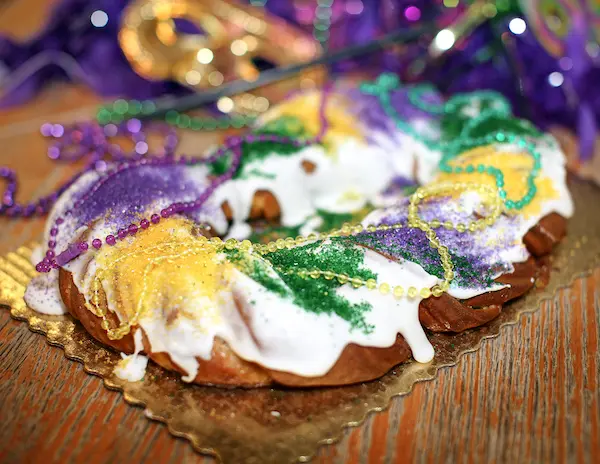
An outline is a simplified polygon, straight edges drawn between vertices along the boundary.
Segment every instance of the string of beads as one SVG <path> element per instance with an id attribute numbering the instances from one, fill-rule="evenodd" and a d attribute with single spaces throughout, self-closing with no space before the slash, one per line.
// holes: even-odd
<path id="1" fill-rule="evenodd" d="M 209 117 L 194 117 L 174 110 L 170 110 L 165 114 L 164 121 L 170 125 L 182 129 L 189 129 L 195 131 L 208 131 L 221 130 L 233 128 L 237 129 L 249 126 L 257 119 L 253 116 L 237 115 L 217 118 Z M 99 108 L 96 117 L 99 124 L 104 125 L 111 123 L 118 124 L 124 121 L 143 116 L 151 116 L 156 110 L 156 105 L 152 100 L 143 101 L 118 99 L 111 104 Z"/>
<path id="2" fill-rule="evenodd" d="M 484 173 L 493 176 L 501 198 L 505 201 L 506 208 L 519 210 L 531 203 L 537 192 L 535 181 L 541 170 L 541 156 L 536 144 L 519 135 L 504 131 L 495 131 L 482 137 L 469 137 L 468 134 L 483 121 L 493 117 L 510 115 L 510 104 L 501 95 L 491 91 L 481 91 L 468 94 L 458 94 L 452 97 L 444 105 L 432 104 L 425 101 L 421 96 L 432 88 L 427 85 L 418 86 L 408 92 L 410 102 L 422 110 L 437 114 L 449 114 L 465 103 L 488 100 L 492 107 L 483 111 L 468 121 L 459 137 L 451 142 L 439 141 L 423 136 L 410 124 L 400 117 L 392 104 L 391 98 L 392 92 L 400 88 L 400 80 L 395 74 L 383 73 L 375 82 L 363 83 L 360 91 L 377 96 L 386 114 L 393 119 L 398 128 L 414 137 L 430 149 L 442 152 L 439 170 L 446 173 Z M 529 154 L 533 159 L 533 166 L 526 178 L 527 191 L 520 199 L 508 199 L 505 184 L 504 173 L 497 167 L 482 164 L 457 166 L 451 162 L 467 149 L 491 144 L 504 144 L 515 145 Z"/>
<path id="3" fill-rule="evenodd" d="M 408 211 L 407 223 L 369 225 L 365 227 L 361 224 L 353 225 L 346 223 L 341 228 L 318 234 L 312 233 L 306 236 L 290 237 L 273 241 L 266 244 L 253 243 L 248 240 L 239 241 L 235 239 L 229 239 L 225 241 L 218 237 L 207 238 L 203 236 L 198 237 L 198 247 L 196 251 L 208 246 L 218 252 L 222 250 L 238 250 L 245 253 L 255 252 L 262 255 L 336 237 L 350 236 L 367 232 L 372 233 L 407 227 L 418 228 L 424 232 L 432 248 L 436 249 L 444 271 L 443 280 L 431 288 L 427 287 L 419 288 L 386 282 L 379 282 L 374 278 L 366 279 L 320 268 L 304 269 L 286 268 L 279 265 L 273 269 L 282 274 L 295 274 L 304 279 L 315 279 L 336 280 L 342 285 L 349 284 L 356 288 L 364 287 L 370 290 L 377 290 L 384 295 L 390 295 L 398 299 L 405 297 L 412 298 L 419 296 L 423 298 L 438 297 L 448 290 L 454 277 L 453 266 L 448 248 L 442 244 L 434 230 L 438 228 L 454 229 L 462 233 L 479 231 L 493 224 L 503 211 L 503 203 L 496 189 L 486 184 L 460 183 L 443 182 L 418 188 L 411 196 Z M 436 219 L 425 221 L 418 216 L 418 205 L 422 202 L 440 195 L 450 195 L 462 193 L 472 191 L 479 193 L 483 204 L 490 209 L 487 217 L 476 219 L 468 224 L 458 223 Z M 94 279 L 94 305 L 88 305 L 90 310 L 102 319 L 102 325 L 111 339 L 119 339 L 126 335 L 135 324 L 142 310 L 143 298 L 141 297 L 135 314 L 129 321 L 122 323 L 116 328 L 111 328 L 98 296 L 103 273 L 101 269 Z M 195 249 L 187 250 L 188 254 L 193 254 Z M 271 265 L 270 261 L 264 260 L 267 264 Z"/>
<path id="4" fill-rule="evenodd" d="M 396 296 L 400 296 L 406 293 L 408 296 L 425 295 L 433 294 L 438 297 L 443 291 L 447 290 L 454 275 L 449 255 L 446 247 L 440 244 L 433 229 L 442 225 L 437 221 L 425 222 L 417 217 L 417 206 L 420 200 L 434 194 L 438 191 L 435 186 L 420 188 L 411 198 L 411 203 L 409 209 L 409 226 L 418 228 L 424 231 L 432 246 L 438 250 L 444 271 L 444 282 L 432 289 L 420 289 L 410 288 L 406 290 L 401 286 L 395 286 L 392 293 Z M 264 245 L 256 244 L 256 250 L 260 253 L 269 253 L 285 247 L 297 245 L 316 239 L 324 239 L 338 235 L 346 235 L 350 233 L 359 233 L 363 231 L 362 226 L 351 226 L 347 224 L 338 231 L 333 231 L 327 234 L 314 234 L 304 237 L 281 239 Z M 340 283 L 350 282 L 355 287 L 365 286 L 369 288 L 374 288 L 373 280 L 363 280 L 357 277 L 347 276 L 326 270 L 314 269 L 307 270 L 302 269 L 298 271 L 301 277 L 307 276 L 313 278 L 321 277 L 328 279 L 336 278 Z M 476 221 L 468 225 L 458 223 L 455 227 L 460 232 L 469 231 L 475 231 L 484 226 L 489 222 L 493 222 L 495 218 L 491 216 L 488 218 Z M 456 191 L 470 187 L 462 184 L 450 184 L 443 189 Z M 393 226 L 382 225 L 374 228 L 370 225 L 366 230 L 371 231 L 385 230 L 391 227 L 402 227 L 401 223 Z M 382 293 L 389 293 L 391 286 L 384 282 L 378 285 Z M 224 245 L 227 249 L 238 247 L 237 242 L 229 240 Z M 122 239 L 129 233 L 134 235 L 136 231 L 119 232 L 118 236 Z M 500 200 L 502 198 L 501 191 L 492 190 Z M 490 194 L 485 187 L 481 187 L 480 191 Z M 460 167 L 449 167 L 460 173 Z M 244 241 L 243 247 L 253 246 Z M 452 224 L 442 224 L 446 227 L 454 227 Z M 218 244 L 220 239 L 216 238 L 212 241 Z M 114 244 L 116 240 L 111 240 L 109 244 Z M 478 167 L 478 172 L 483 171 Z"/>
<path id="5" fill-rule="evenodd" d="M 356 225 L 344 224 L 342 228 L 323 233 L 276 240 L 265 245 L 256 244 L 252 245 L 249 241 L 238 242 L 234 239 L 227 240 L 224 244 L 225 248 L 230 249 L 238 248 L 243 251 L 248 250 L 252 246 L 259 254 L 265 254 L 319 240 L 325 240 L 333 237 L 354 235 L 366 232 L 372 233 L 405 227 L 418 228 L 424 232 L 432 248 L 436 249 L 439 255 L 444 273 L 444 281 L 430 289 L 425 287 L 420 290 L 410 286 L 406 291 L 402 285 L 391 286 L 388 282 L 377 283 L 376 279 L 369 279 L 365 280 L 358 277 L 321 269 L 279 270 L 287 273 L 295 273 L 304 278 L 309 277 L 314 279 L 322 277 L 328 280 L 337 279 L 340 284 L 350 283 L 353 287 L 358 288 L 364 286 L 369 289 L 378 289 L 383 294 L 388 294 L 392 288 L 392 293 L 395 297 L 399 298 L 406 294 L 410 299 L 420 294 L 424 299 L 432 295 L 439 296 L 448 289 L 454 277 L 453 267 L 448 248 L 442 244 L 433 229 L 441 227 L 448 229 L 454 229 L 460 232 L 476 232 L 494 224 L 497 219 L 503 211 L 502 201 L 495 189 L 485 184 L 457 183 L 444 182 L 421 187 L 411 196 L 408 211 L 408 221 L 406 225 L 399 223 L 393 224 L 369 225 L 365 228 L 360 224 Z M 418 217 L 418 205 L 423 201 L 441 194 L 454 194 L 466 191 L 475 191 L 481 196 L 483 203 L 491 206 L 490 214 L 484 218 L 477 219 L 468 224 L 459 223 L 454 225 L 451 221 L 441 221 L 437 219 L 425 221 Z M 220 244 L 220 239 L 212 238 L 213 243 Z"/>
<path id="6" fill-rule="evenodd" d="M 487 135 L 484 140 L 459 141 L 452 146 L 451 154 L 443 159 L 440 167 L 443 172 L 485 172 L 496 175 L 499 188 L 495 189 L 485 185 L 476 185 L 465 183 L 450 183 L 436 184 L 419 188 L 411 197 L 408 214 L 408 224 L 372 225 L 367 226 L 346 224 L 339 229 L 324 233 L 281 239 L 265 244 L 253 244 L 247 240 L 239 242 L 233 239 L 223 242 L 220 238 L 204 239 L 203 242 L 217 248 L 236 249 L 245 252 L 253 250 L 261 254 L 265 254 L 319 240 L 368 232 L 376 232 L 408 226 L 418 228 L 425 233 L 431 247 L 437 250 L 444 270 L 444 280 L 432 288 L 405 287 L 401 285 L 392 285 L 387 282 L 378 282 L 374 279 L 366 279 L 322 269 L 287 269 L 279 267 L 275 270 L 284 274 L 294 273 L 302 278 L 336 280 L 341 284 L 350 284 L 356 288 L 365 287 L 371 290 L 377 289 L 381 294 L 391 294 L 396 298 L 407 297 L 412 298 L 419 296 L 426 298 L 432 295 L 436 297 L 447 291 L 454 276 L 453 267 L 448 249 L 439 240 L 434 230 L 439 227 L 452 228 L 460 232 L 474 232 L 493 224 L 503 209 L 502 200 L 507 196 L 502 188 L 502 174 L 497 168 L 480 165 L 471 167 L 454 166 L 449 163 L 463 150 L 484 143 L 500 142 L 507 140 L 509 144 L 515 142 L 516 137 L 510 134 L 505 139 L 502 133 Z M 477 190 L 484 197 L 484 203 L 492 205 L 492 212 L 488 217 L 475 220 L 468 224 L 454 224 L 434 219 L 428 222 L 418 218 L 418 205 L 422 200 L 444 193 L 456 193 L 473 189 Z M 104 315 L 102 325 L 108 332 L 110 337 L 119 338 L 127 334 L 134 320 L 112 330 Z M 533 157 L 538 161 L 530 175 L 535 175 L 539 167 L 539 154 Z M 524 147 L 533 151 L 535 147 L 531 144 Z M 439 109 L 430 107 L 433 112 Z M 507 200 L 506 208 L 510 206 Z"/>
<path id="7" fill-rule="evenodd" d="M 268 141 L 299 146 L 307 146 L 321 141 L 328 127 L 325 115 L 325 110 L 330 89 L 327 85 L 323 91 L 319 109 L 320 131 L 316 136 L 304 139 L 266 134 L 250 134 L 240 137 L 230 137 L 223 145 L 207 158 L 175 160 L 171 157 L 162 159 L 144 159 L 133 162 L 126 162 L 119 165 L 95 182 L 74 206 L 64 213 L 64 217 L 58 217 L 50 231 L 50 239 L 48 243 L 48 249 L 44 258 L 36 267 L 37 272 L 48 272 L 69 262 L 92 247 L 99 250 L 105 243 L 111 246 L 116 245 L 118 239 L 123 240 L 128 236 L 133 236 L 140 231 L 160 222 L 161 218 L 167 218 L 175 214 L 179 214 L 199 209 L 219 186 L 233 177 L 240 164 L 242 153 L 241 148 L 243 144 Z M 59 226 L 65 222 L 65 218 L 72 215 L 75 210 L 105 183 L 117 174 L 144 164 L 210 164 L 222 158 L 228 153 L 232 153 L 231 162 L 226 172 L 214 179 L 209 187 L 194 201 L 182 202 L 175 202 L 160 211 L 160 215 L 156 213 L 147 218 L 141 219 L 139 223 L 132 223 L 113 234 L 108 234 L 104 239 L 94 238 L 90 242 L 84 241 L 70 244 L 67 249 L 57 256 L 54 250 L 56 246 L 56 238 L 59 232 Z"/>
<path id="8" fill-rule="evenodd" d="M 319 41 L 323 48 L 326 48 L 330 33 L 329 32 L 331 24 L 333 0 L 317 0 L 317 5 L 315 11 L 313 22 L 313 35 L 316 40 Z"/>
<path id="9" fill-rule="evenodd" d="M 447 144 L 440 168 L 443 172 L 453 173 L 470 172 L 486 173 L 495 176 L 497 189 L 480 186 L 480 193 L 487 195 L 490 204 L 498 200 L 498 207 L 493 211 L 500 211 L 503 199 L 507 209 L 519 209 L 529 203 L 535 194 L 535 180 L 540 168 L 539 154 L 535 149 L 535 144 L 510 133 L 497 132 L 478 139 L 459 139 L 455 142 Z M 448 224 L 437 221 L 425 222 L 417 216 L 417 205 L 422 200 L 440 193 L 434 185 L 420 188 L 410 199 L 408 227 L 415 227 L 424 231 L 432 247 L 438 251 L 444 272 L 444 280 L 432 289 L 417 289 L 413 287 L 406 289 L 399 285 L 393 287 L 387 282 L 378 283 L 373 279 L 365 280 L 355 277 L 320 269 L 280 270 L 284 272 L 295 272 L 302 277 L 315 278 L 336 279 L 341 283 L 350 283 L 355 287 L 378 288 L 380 292 L 386 294 L 391 292 L 396 298 L 405 295 L 411 297 L 429 295 L 438 296 L 449 288 L 450 283 L 454 277 L 453 268 L 447 248 L 440 243 L 434 231 L 439 226 L 454 228 L 459 232 L 474 231 L 487 226 L 489 221 L 493 222 L 497 216 L 491 216 L 466 224 Z M 514 201 L 506 199 L 506 193 L 503 188 L 503 173 L 493 166 L 478 165 L 457 166 L 450 162 L 464 150 L 482 144 L 495 142 L 517 143 L 519 147 L 526 149 L 534 159 L 534 165 L 527 180 L 529 189 L 522 199 Z M 359 225 L 353 226 L 347 224 L 337 231 L 304 237 L 282 239 L 263 245 L 254 245 L 259 253 L 269 253 L 285 247 L 299 245 L 308 241 L 364 232 L 363 227 Z M 153 215 L 150 221 L 143 219 L 138 227 L 143 229 L 165 217 L 184 211 L 187 205 L 174 204 L 161 212 L 161 216 Z M 128 235 L 134 235 L 139 229 L 135 224 L 126 229 L 120 230 L 117 235 L 119 239 L 123 239 Z M 401 224 L 369 226 L 365 229 L 370 232 L 406 226 Z M 457 192 L 461 189 L 472 188 L 472 184 L 449 184 L 445 193 L 452 191 Z M 44 263 L 44 269 L 58 266 L 51 249 L 47 254 L 47 263 Z M 221 246 L 247 248 L 254 246 L 245 240 L 238 245 L 234 242 L 227 241 Z M 389 91 L 378 94 L 384 104 L 388 104 L 392 110 Z M 87 250 L 87 243 L 77 243 L 78 253 Z M 116 244 L 117 237 L 108 235 L 105 243 Z M 424 90 L 420 89 L 414 94 L 412 102 L 416 102 Z M 127 169 L 130 165 L 122 165 L 114 173 Z M 55 237 L 59 230 L 55 227 L 51 231 L 51 236 Z M 431 105 L 430 111 L 439 112 L 440 108 Z M 398 126 L 406 123 L 398 119 L 396 114 Z M 97 240 L 93 240 L 92 245 L 98 249 Z M 444 105 L 444 112 L 452 106 Z M 281 142 L 294 143 L 293 139 Z M 423 107 L 430 104 L 422 101 Z M 218 238 L 212 241 L 218 244 Z"/>

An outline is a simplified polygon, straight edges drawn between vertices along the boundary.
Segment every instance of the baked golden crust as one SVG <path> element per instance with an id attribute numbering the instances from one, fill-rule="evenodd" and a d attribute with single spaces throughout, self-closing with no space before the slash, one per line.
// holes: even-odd
<path id="1" fill-rule="evenodd" d="M 386 348 L 365 347 L 353 344 L 346 346 L 337 362 L 327 374 L 319 377 L 304 377 L 289 373 L 271 370 L 252 362 L 246 361 L 233 352 L 226 342 L 217 337 L 214 342 L 210 360 L 198 359 L 199 368 L 193 383 L 227 386 L 251 387 L 266 386 L 274 383 L 294 387 L 346 385 L 376 379 L 411 356 L 410 349 L 402 336 L 398 335 L 395 344 Z M 422 301 L 419 308 L 419 318 L 424 327 L 433 332 L 458 332 L 483 325 L 498 316 L 504 303 L 522 295 L 532 287 L 540 270 L 547 267 L 545 262 L 540 263 L 532 257 L 527 262 L 514 264 L 514 272 L 500 276 L 496 282 L 510 285 L 505 289 L 480 295 L 462 302 L 445 293 L 439 298 L 431 297 Z M 141 327 L 134 326 L 129 334 L 119 340 L 110 340 L 101 325 L 101 319 L 86 308 L 84 296 L 78 290 L 70 273 L 60 268 L 59 284 L 62 298 L 71 315 L 79 320 L 92 337 L 109 347 L 125 353 L 132 353 L 134 349 L 133 333 L 137 330 L 142 330 L 144 351 L 154 362 L 169 370 L 187 374 L 182 368 L 173 362 L 168 354 L 163 352 L 153 352 Z M 537 258 L 547 255 L 566 233 L 566 220 L 556 213 L 544 217 L 526 235 L 523 240 L 529 251 Z M 116 327 L 120 322 L 115 314 L 107 310 L 107 317 L 112 327 Z M 106 309 L 106 297 L 101 293 L 99 297 L 100 304 Z M 238 309 L 242 318 L 244 313 L 238 302 Z"/>
<path id="2" fill-rule="evenodd" d="M 523 240 L 529 252 L 535 257 L 540 258 L 550 253 L 555 245 L 561 241 L 565 237 L 567 230 L 567 222 L 565 218 L 556 213 L 551 213 L 541 218 L 539 222 L 528 231 Z"/>
<path id="3" fill-rule="evenodd" d="M 254 195 L 251 208 L 248 216 L 250 220 L 259 219 L 264 219 L 270 221 L 275 220 L 280 217 L 281 213 L 280 207 L 278 202 L 274 195 L 270 192 L 265 190 L 258 190 Z M 228 220 L 232 220 L 233 214 L 229 204 L 226 200 L 221 206 L 224 213 Z"/>
<path id="4" fill-rule="evenodd" d="M 374 379 L 383 375 L 393 367 L 409 358 L 410 349 L 402 337 L 398 336 L 395 344 L 387 348 L 364 347 L 353 344 L 347 346 L 334 366 L 326 375 L 319 377 L 303 377 L 292 374 L 267 369 L 254 363 L 243 360 L 233 352 L 225 341 L 215 338 L 210 361 L 198 358 L 199 368 L 193 383 L 227 386 L 253 387 L 264 386 L 276 383 L 288 386 L 300 387 L 305 386 L 330 386 L 357 383 Z M 110 340 L 100 325 L 102 319 L 86 309 L 84 298 L 75 285 L 70 272 L 60 269 L 60 289 L 63 300 L 71 315 L 80 321 L 84 327 L 95 339 L 108 346 L 122 352 L 130 353 L 134 351 L 133 335 L 136 330 L 142 330 L 144 350 L 148 357 L 165 369 L 187 374 L 182 368 L 172 361 L 169 355 L 163 352 L 153 352 L 141 327 L 134 326 L 129 334 L 119 340 Z M 118 325 L 118 319 L 114 313 L 107 311 L 108 317 L 113 327 Z M 100 302 L 105 301 L 100 290 Z"/>
<path id="5" fill-rule="evenodd" d="M 88 333 L 96 340 L 119 351 L 129 354 L 134 353 L 134 345 L 133 332 L 128 334 L 119 340 L 113 340 L 109 339 L 106 332 L 101 326 L 102 319 L 94 314 L 86 308 L 85 301 L 85 297 L 79 291 L 73 280 L 71 273 L 61 268 L 59 270 L 59 286 L 61 297 L 69 313 L 82 324 Z M 112 328 L 119 325 L 118 315 L 108 310 L 106 316 L 110 323 Z M 106 302 L 105 295 L 100 292 L 99 297 L 101 306 L 106 307 Z"/>

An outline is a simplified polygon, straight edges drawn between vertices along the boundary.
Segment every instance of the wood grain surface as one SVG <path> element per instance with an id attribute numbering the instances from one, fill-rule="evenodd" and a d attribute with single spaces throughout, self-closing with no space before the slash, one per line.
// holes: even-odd
<path id="1" fill-rule="evenodd" d="M 561 463 L 566 462 L 589 463 L 600 462 L 600 268 L 561 291 L 534 314 L 525 316 L 519 325 L 503 329 L 500 338 L 485 342 L 481 350 L 464 357 L 457 366 L 442 370 L 434 381 L 417 384 L 410 395 L 395 399 L 388 410 L 371 416 L 360 427 L 346 430 L 341 442 L 321 449 L 315 461 L 321 463 L 453 462 Z M 213 462 L 195 453 L 187 441 L 171 436 L 164 425 L 147 420 L 141 409 L 127 405 L 119 394 L 105 389 L 100 379 L 86 374 L 80 364 L 66 359 L 61 349 L 49 346 L 43 337 L 29 331 L 25 324 L 12 320 L 7 310 L 0 307 L 0 463 L 180 463 Z M 99 99 L 79 86 L 57 86 L 45 92 L 27 105 L 0 112 L 0 163 L 17 169 L 22 180 L 19 198 L 22 202 L 47 193 L 70 175 L 72 167 L 51 163 L 44 154 L 48 144 L 39 134 L 39 125 L 47 120 L 58 122 L 91 116 Z M 0 255 L 40 235 L 42 220 L 0 221 Z M 0 10 L 0 32 L 25 36 L 19 23 L 25 5 L 44 4 L 38 0 L 14 2 Z M 27 27 L 39 27 L 44 8 L 28 11 Z M 196 139 L 183 142 L 196 147 Z"/>

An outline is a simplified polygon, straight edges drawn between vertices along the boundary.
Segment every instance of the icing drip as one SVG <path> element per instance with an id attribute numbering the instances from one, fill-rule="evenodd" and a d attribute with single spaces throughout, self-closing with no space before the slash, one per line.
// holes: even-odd
<path id="1" fill-rule="evenodd" d="M 116 365 L 113 371 L 117 377 L 130 382 L 136 382 L 142 380 L 145 375 L 148 359 L 146 356 L 138 354 L 128 355 L 121 353 L 122 360 Z"/>
<path id="2" fill-rule="evenodd" d="M 323 143 L 300 148 L 296 146 L 265 142 L 244 145 L 241 166 L 234 179 L 222 186 L 216 194 L 218 205 L 227 202 L 232 212 L 233 225 L 227 236 L 239 239 L 248 237 L 251 231 L 246 222 L 250 214 L 254 195 L 258 192 L 267 191 L 273 194 L 279 205 L 282 225 L 286 227 L 298 227 L 319 210 L 335 213 L 349 213 L 359 210 L 367 204 L 381 202 L 380 195 L 397 177 L 411 179 L 416 168 L 419 181 L 431 177 L 430 168 L 436 165 L 441 155 L 436 151 L 429 149 L 418 140 L 398 130 L 373 97 L 364 94 L 355 89 L 346 93 L 333 93 L 326 108 L 328 127 Z M 321 98 L 320 92 L 308 92 L 294 97 L 275 107 L 260 119 L 256 134 L 274 134 L 287 136 L 314 137 L 319 133 L 318 104 Z M 404 111 L 418 132 L 439 138 L 438 124 L 422 110 Z M 399 91 L 393 94 L 393 102 L 399 108 L 406 106 L 406 92 Z M 307 161 L 316 168 L 308 173 L 301 165 Z M 216 173 L 223 172 L 227 165 L 227 161 L 218 163 Z M 439 96 L 427 94 L 425 98 L 437 103 Z M 416 165 L 418 157 L 427 162 Z"/>
<path id="3" fill-rule="evenodd" d="M 222 339 L 239 357 L 273 369 L 309 377 L 327 374 L 348 344 L 389 348 L 400 334 L 405 338 L 417 362 L 428 362 L 434 352 L 419 322 L 420 292 L 397 298 L 388 293 L 396 286 L 427 291 L 442 280 L 445 270 L 424 231 L 414 228 L 394 228 L 279 248 L 262 255 L 250 245 L 243 250 L 209 244 L 199 235 L 197 223 L 208 217 L 219 234 L 228 228 L 220 207 L 226 202 L 232 214 L 231 237 L 243 238 L 252 233 L 247 221 L 257 192 L 267 191 L 276 198 L 283 228 L 326 227 L 328 214 L 355 214 L 369 204 L 384 204 L 393 197 L 397 206 L 373 212 L 363 223 L 390 224 L 407 221 L 407 200 L 381 194 L 399 177 L 425 182 L 471 182 L 495 186 L 496 180 L 484 172 L 439 174 L 437 167 L 441 154 L 430 140 L 441 140 L 440 116 L 405 108 L 407 95 L 399 90 L 391 94 L 391 106 L 410 126 L 403 132 L 388 113 L 365 104 L 377 96 L 352 99 L 337 94 L 326 108 L 329 129 L 320 143 L 301 148 L 300 144 L 244 144 L 241 165 L 234 178 L 221 186 L 201 212 L 189 218 L 172 217 L 134 236 L 125 236 L 113 246 L 90 251 L 65 265 L 94 315 L 103 316 L 98 294 L 105 293 L 108 309 L 114 312 L 124 327 L 133 326 L 136 352 L 119 363 L 115 373 L 131 381 L 141 380 L 147 359 L 141 353 L 141 327 L 153 352 L 164 352 L 185 371 L 184 381 L 193 381 L 201 361 L 212 358 L 214 339 Z M 537 196 L 522 209 L 500 217 L 490 228 L 469 233 L 438 227 L 434 232 L 447 249 L 455 274 L 449 293 L 458 298 L 466 298 L 502 288 L 492 280 L 528 257 L 521 239 L 530 227 L 551 211 L 569 218 L 573 206 L 566 186 L 563 155 L 550 137 L 536 139 L 543 163 L 536 181 Z M 56 240 L 57 254 L 81 235 L 101 236 L 147 212 L 156 212 L 170 203 L 196 198 L 207 184 L 207 168 L 186 166 L 161 167 L 164 176 L 148 166 L 119 174 L 77 203 L 85 191 L 103 175 L 89 171 L 58 200 L 48 223 L 74 209 L 55 237 L 47 229 L 46 240 Z M 320 134 L 318 91 L 292 98 L 263 117 L 255 133 L 289 133 L 306 138 Z M 451 159 L 451 164 L 494 165 L 502 169 L 509 198 L 523 196 L 523 179 L 532 168 L 532 158 L 521 155 L 521 148 L 502 144 L 469 151 Z M 477 215 L 486 216 L 486 206 L 477 192 L 467 192 L 457 196 L 424 200 L 419 207 L 419 217 L 430 225 L 434 220 L 468 224 Z M 34 279 L 27 291 L 28 304 L 48 310 L 51 298 L 60 299 L 54 270 L 43 280 Z M 318 269 L 387 285 L 387 290 L 358 287 L 323 276 L 300 276 L 298 269 Z M 493 104 L 494 100 L 455 108 L 460 120 L 448 130 L 489 130 L 469 122 L 470 116 Z M 437 94 L 423 91 L 419 97 L 424 106 L 441 107 Z M 210 172 L 217 175 L 224 166 L 213 164 Z M 501 124 L 499 118 L 486 120 L 488 125 Z M 516 128 L 534 135 L 525 124 Z"/>
<path id="4" fill-rule="evenodd" d="M 255 361 L 266 367 L 307 376 L 323 375 L 334 365 L 344 347 L 351 343 L 367 346 L 385 347 L 394 343 L 397 332 L 404 335 L 418 360 L 424 362 L 430 360 L 433 352 L 418 321 L 418 305 L 421 298 L 395 300 L 378 292 L 355 290 L 336 281 L 295 278 L 278 267 L 295 260 L 299 266 L 328 267 L 336 271 L 420 287 L 430 287 L 439 281 L 414 263 L 392 261 L 371 250 L 337 240 L 316 243 L 279 251 L 263 257 L 249 250 L 245 260 L 228 251 L 218 252 L 192 235 L 192 225 L 180 219 L 169 219 L 130 243 L 121 242 L 114 247 L 100 250 L 96 259 L 102 272 L 94 277 L 113 286 L 113 293 L 107 293 L 108 307 L 115 311 L 118 302 L 120 318 L 143 329 L 154 352 L 166 352 L 187 374 L 183 380 L 193 381 L 198 368 L 198 359 L 210 359 L 215 336 L 223 339 L 243 359 Z"/>
<path id="5" fill-rule="evenodd" d="M 134 335 L 135 351 L 132 355 L 127 355 L 121 353 L 122 360 L 118 362 L 113 371 L 116 376 L 124 380 L 131 382 L 136 382 L 142 380 L 145 375 L 148 359 L 146 356 L 139 354 L 142 349 L 142 335 L 141 330 L 137 330 Z"/>
<path id="6" fill-rule="evenodd" d="M 373 308 L 365 314 L 366 323 L 374 329 L 368 333 L 360 330 L 353 330 L 348 322 L 333 314 L 316 314 L 302 309 L 289 300 L 266 290 L 246 275 L 240 274 L 233 288 L 248 301 L 257 303 L 244 306 L 250 321 L 249 328 L 259 343 L 253 343 L 251 338 L 232 338 L 222 335 L 234 350 L 243 358 L 274 369 L 306 376 L 319 376 L 329 371 L 347 344 L 354 343 L 364 346 L 386 347 L 393 344 L 398 332 L 405 336 L 416 359 L 421 362 L 428 362 L 433 356 L 433 349 L 428 341 L 418 320 L 418 305 L 421 299 L 398 301 L 375 292 L 342 286 L 336 293 L 357 305 L 364 301 Z M 437 280 L 412 263 L 396 264 L 370 251 L 365 251 L 364 265 L 375 271 L 382 278 L 411 285 L 433 285 Z"/>
<path id="7" fill-rule="evenodd" d="M 250 236 L 250 229 L 246 222 L 249 216 L 255 194 L 260 191 L 270 191 L 277 200 L 281 213 L 281 224 L 286 227 L 298 226 L 321 210 L 334 213 L 347 213 L 357 211 L 370 202 L 375 200 L 383 189 L 391 183 L 393 174 L 390 156 L 380 150 L 371 150 L 353 140 L 339 143 L 336 157 L 331 157 L 322 146 L 314 145 L 303 149 L 293 154 L 281 155 L 273 153 L 261 160 L 247 163 L 240 176 L 221 186 L 215 193 L 216 204 L 228 203 L 232 212 L 233 225 L 227 236 L 241 239 Z M 306 172 L 302 167 L 302 163 L 308 161 L 317 167 L 313 172 Z"/>

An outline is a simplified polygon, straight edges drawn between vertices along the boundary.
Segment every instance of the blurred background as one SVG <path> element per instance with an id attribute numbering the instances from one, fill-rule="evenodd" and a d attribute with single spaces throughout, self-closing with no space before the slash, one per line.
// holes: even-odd
<path id="1" fill-rule="evenodd" d="M 307 0 L 5 0 L 0 8 L 0 135 L 15 136 L 42 127 L 43 135 L 59 138 L 65 130 L 57 125 L 95 119 L 99 125 L 116 124 L 132 118 L 159 119 L 188 133 L 181 140 L 180 150 L 216 143 L 227 133 L 242 130 L 257 116 L 292 91 L 318 86 L 328 79 L 353 79 L 374 76 L 384 71 L 397 73 L 404 82 L 430 82 L 446 95 L 478 89 L 495 89 L 510 99 L 517 115 L 531 120 L 539 127 L 553 132 L 568 150 L 571 169 L 585 177 L 600 180 L 600 158 L 596 134 L 600 119 L 600 3 L 592 0 Z M 14 159 L 0 164 L 16 167 Z"/>
<path id="2" fill-rule="evenodd" d="M 247 129 L 254 119 L 292 91 L 319 86 L 329 79 L 371 79 L 382 72 L 396 73 L 404 83 L 429 82 L 446 95 L 478 89 L 494 89 L 508 97 L 518 115 L 553 133 L 565 148 L 573 174 L 600 182 L 600 45 L 600 2 L 596 0 L 97 0 L 1 0 L 0 5 L 0 195 L 0 235 L 0 257 L 39 237 L 54 193 L 88 163 L 97 160 L 88 154 L 142 156 L 164 143 L 140 136 L 140 120 L 157 120 L 167 128 L 156 137 L 178 136 L 177 152 L 200 157 L 206 148 Z M 360 462 L 382 462 L 397 449 L 401 456 L 451 460 L 450 455 L 485 462 L 484 455 L 528 461 L 566 461 L 571 453 L 594 453 L 593 413 L 598 409 L 592 373 L 597 371 L 597 345 L 592 322 L 598 318 L 598 272 L 563 291 L 542 309 L 540 317 L 530 318 L 503 336 L 503 343 L 486 343 L 476 356 L 468 356 L 453 370 L 440 371 L 438 383 L 430 382 L 347 434 L 338 447 L 321 449 L 319 462 Z M 164 427 L 148 420 L 89 376 L 81 375 L 81 366 L 64 361 L 62 351 L 50 348 L 0 310 L 0 335 L 14 343 L 5 343 L 6 415 L 18 411 L 5 425 L 5 448 L 14 462 L 37 462 L 55 453 L 64 461 L 104 460 L 108 462 L 141 461 L 152 455 L 153 461 L 194 462 L 201 460 L 185 440 L 173 440 Z M 465 407 L 447 408 L 456 399 Z M 16 210 L 15 203 L 36 202 Z M 472 390 L 483 399 L 468 399 Z"/>

